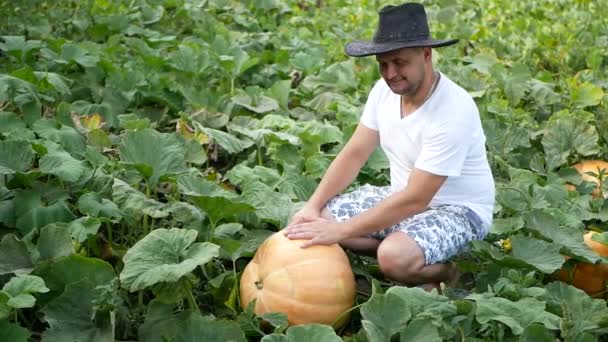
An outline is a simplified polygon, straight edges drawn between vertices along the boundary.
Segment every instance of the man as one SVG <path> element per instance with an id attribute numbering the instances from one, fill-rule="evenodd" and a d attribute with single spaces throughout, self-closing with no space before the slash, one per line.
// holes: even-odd
<path id="1" fill-rule="evenodd" d="M 382 78 L 375 84 L 369 95 L 359 124 L 352 137 L 329 167 L 315 192 L 283 231 L 289 239 L 309 239 L 301 246 L 338 243 L 347 248 L 377 256 L 380 269 L 389 278 L 410 286 L 422 285 L 428 289 L 438 288 L 441 281 L 451 286 L 459 274 L 450 259 L 465 250 L 469 241 L 485 238 L 492 221 L 495 190 L 493 177 L 486 157 L 485 138 L 476 104 L 467 92 L 432 66 L 432 48 L 452 45 L 458 40 L 435 40 L 430 37 L 424 6 L 414 3 L 406 3 L 399 6 L 387 6 L 379 11 L 379 23 L 373 42 L 356 41 L 347 45 L 345 50 L 348 55 L 356 57 L 375 55 Z M 390 162 L 391 187 L 377 187 L 366 185 L 350 193 L 339 195 L 353 180 L 379 143 Z"/>

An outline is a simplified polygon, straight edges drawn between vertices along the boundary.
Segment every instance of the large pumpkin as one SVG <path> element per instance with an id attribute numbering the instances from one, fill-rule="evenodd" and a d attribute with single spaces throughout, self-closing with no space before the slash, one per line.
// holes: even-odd
<path id="1" fill-rule="evenodd" d="M 584 291 L 592 297 L 605 297 L 606 285 L 608 282 L 608 265 L 604 264 L 592 264 L 581 262 L 577 262 L 572 270 L 569 270 L 565 268 L 560 269 L 557 273 L 557 278 L 562 281 L 566 282 Z M 591 240 L 591 237 L 597 232 L 589 231 L 584 236 L 585 243 L 599 255 L 604 256 L 608 256 L 608 247 L 598 242 Z"/>
<path id="2" fill-rule="evenodd" d="M 589 160 L 578 163 L 573 166 L 581 176 L 582 180 L 589 182 L 593 182 L 596 184 L 596 188 L 593 190 L 592 195 L 595 198 L 599 198 L 600 194 L 599 183 L 599 179 L 592 175 L 586 173 L 591 172 L 599 175 L 600 170 L 604 169 L 603 173 L 608 173 L 608 162 L 600 160 Z M 567 189 L 571 191 L 576 189 L 576 187 L 570 184 L 566 184 Z M 604 197 L 608 196 L 607 192 Z"/>
<path id="3" fill-rule="evenodd" d="M 323 246 L 312 246 L 304 249 L 300 247 L 302 240 L 289 240 L 281 231 L 269 237 L 258 249 L 254 257 L 246 267 L 242 275 L 240 286 L 241 304 L 244 309 L 252 300 L 257 299 L 254 312 L 259 315 L 270 312 L 282 312 L 286 314 L 290 325 L 313 323 L 332 324 L 341 315 L 353 306 L 356 292 L 354 276 L 347 255 L 339 245 Z M 335 325 L 336 329 L 348 321 L 349 315 L 345 313 Z"/>

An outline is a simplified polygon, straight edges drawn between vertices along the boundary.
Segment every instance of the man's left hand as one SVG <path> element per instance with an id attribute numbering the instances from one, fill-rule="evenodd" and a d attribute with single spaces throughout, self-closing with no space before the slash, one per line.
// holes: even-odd
<path id="1" fill-rule="evenodd" d="M 302 248 L 306 248 L 315 245 L 330 245 L 341 241 L 347 238 L 345 228 L 337 222 L 324 219 L 316 220 L 315 221 L 295 224 L 286 227 L 283 231 L 284 235 L 290 239 L 303 239 L 308 240 L 301 245 Z"/>

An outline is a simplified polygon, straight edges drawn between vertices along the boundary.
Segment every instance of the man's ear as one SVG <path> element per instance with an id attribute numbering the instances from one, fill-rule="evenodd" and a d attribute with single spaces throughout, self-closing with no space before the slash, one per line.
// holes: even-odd
<path id="1" fill-rule="evenodd" d="M 424 60 L 428 62 L 432 60 L 432 48 L 428 47 L 424 47 L 423 50 Z"/>

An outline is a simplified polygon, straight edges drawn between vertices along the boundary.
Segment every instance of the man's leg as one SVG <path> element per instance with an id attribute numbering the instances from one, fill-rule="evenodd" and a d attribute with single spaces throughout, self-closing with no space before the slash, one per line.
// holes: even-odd
<path id="1" fill-rule="evenodd" d="M 458 269 L 451 263 L 439 263 L 430 265 L 426 265 L 423 251 L 414 240 L 405 233 L 399 231 L 390 234 L 383 240 L 378 248 L 377 256 L 380 269 L 387 277 L 406 285 L 412 286 L 428 284 L 432 287 L 437 288 L 440 282 L 444 282 L 449 285 L 453 285 L 452 282 L 456 280 L 458 276 Z"/>

